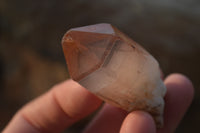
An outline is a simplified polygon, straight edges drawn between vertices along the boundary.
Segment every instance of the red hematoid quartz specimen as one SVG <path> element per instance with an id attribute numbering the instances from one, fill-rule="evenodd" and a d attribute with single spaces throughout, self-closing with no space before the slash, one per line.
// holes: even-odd
<path id="1" fill-rule="evenodd" d="M 86 26 L 77 28 L 73 28 L 68 31 L 64 36 L 62 41 L 62 45 L 68 68 L 70 74 L 72 79 L 76 81 L 87 89 L 106 102 L 113 105 L 121 108 L 129 112 L 135 110 L 143 110 L 149 112 L 153 117 L 155 121 L 158 128 L 163 127 L 163 116 L 164 102 L 163 98 L 166 92 L 166 89 L 160 77 L 160 71 L 159 66 L 156 60 L 146 51 L 139 45 L 117 29 L 109 24 L 95 24 L 97 25 Z"/>

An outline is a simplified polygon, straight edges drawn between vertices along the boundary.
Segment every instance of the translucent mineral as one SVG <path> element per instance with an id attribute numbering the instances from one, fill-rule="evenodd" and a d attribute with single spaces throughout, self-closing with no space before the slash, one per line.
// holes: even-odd
<path id="1" fill-rule="evenodd" d="M 158 128 L 163 127 L 163 116 L 164 102 L 163 98 L 166 92 L 166 88 L 161 78 L 160 73 L 159 65 L 157 61 L 147 51 L 116 28 L 109 24 L 97 24 L 93 25 L 75 28 L 70 29 L 64 36 L 62 40 L 62 45 L 68 68 L 71 78 L 87 89 L 106 102 L 110 104 L 121 108 L 129 112 L 136 110 L 141 110 L 149 112 L 153 117 L 155 121 Z"/>

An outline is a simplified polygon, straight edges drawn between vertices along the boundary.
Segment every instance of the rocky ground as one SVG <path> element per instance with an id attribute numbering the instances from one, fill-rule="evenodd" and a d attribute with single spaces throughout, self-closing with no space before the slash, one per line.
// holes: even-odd
<path id="1" fill-rule="evenodd" d="M 22 105 L 39 95 L 48 90 L 51 86 L 68 78 L 67 70 L 60 43 L 63 35 L 69 28 L 104 22 L 113 24 L 147 49 L 160 63 L 161 67 L 166 75 L 173 72 L 179 72 L 188 76 L 193 82 L 196 90 L 195 99 L 177 131 L 177 133 L 197 132 L 200 119 L 200 84 L 199 80 L 200 68 L 200 4 L 199 0 L 181 0 L 177 1 L 171 0 L 156 0 L 152 1 L 144 0 L 109 0 L 84 0 L 62 0 L 58 1 L 54 0 L 17 0 L 1 0 L 0 3 L 0 130 L 3 128 L 12 116 Z M 85 125 L 84 121 L 71 128 L 68 132 L 76 132 Z"/>

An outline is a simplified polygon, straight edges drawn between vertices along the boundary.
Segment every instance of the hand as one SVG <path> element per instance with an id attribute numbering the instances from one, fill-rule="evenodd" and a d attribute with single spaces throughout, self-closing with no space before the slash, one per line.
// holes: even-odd
<path id="1" fill-rule="evenodd" d="M 72 80 L 69 80 L 55 86 L 49 91 L 26 105 L 20 110 L 16 114 L 4 130 L 3 133 L 36 133 L 49 132 L 55 133 L 60 132 L 71 125 L 94 111 L 101 105 L 102 101 Z M 164 82 L 167 88 L 167 93 L 165 98 L 164 125 L 163 129 L 156 129 L 154 122 L 152 118 L 148 113 L 141 111 L 134 111 L 128 114 L 124 111 L 110 105 L 106 104 L 103 107 L 97 115 L 84 131 L 86 133 L 118 133 L 116 132 L 125 133 L 173 133 L 184 115 L 192 100 L 194 91 L 192 84 L 185 76 L 178 74 L 172 74 L 166 78 Z"/>

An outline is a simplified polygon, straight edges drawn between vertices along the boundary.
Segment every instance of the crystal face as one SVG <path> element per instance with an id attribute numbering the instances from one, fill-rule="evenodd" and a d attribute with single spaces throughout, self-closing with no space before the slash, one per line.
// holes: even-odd
<path id="1" fill-rule="evenodd" d="M 62 45 L 68 68 L 71 78 L 96 95 L 108 103 L 121 108 L 128 111 L 139 110 L 143 110 L 149 112 L 153 116 L 158 128 L 163 126 L 163 114 L 164 102 L 163 98 L 166 92 L 166 89 L 160 77 L 160 71 L 158 63 L 152 56 L 139 45 L 117 29 L 109 24 L 97 24 L 88 26 L 70 29 L 64 36 L 62 41 Z"/>

